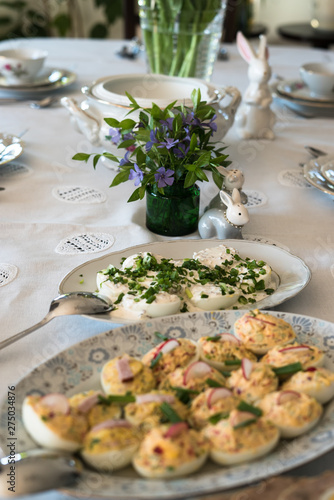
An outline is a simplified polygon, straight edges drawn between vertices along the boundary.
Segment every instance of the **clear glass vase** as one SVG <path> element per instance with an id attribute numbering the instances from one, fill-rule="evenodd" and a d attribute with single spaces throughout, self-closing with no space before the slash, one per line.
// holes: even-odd
<path id="1" fill-rule="evenodd" d="M 168 236 L 181 236 L 189 234 L 197 230 L 199 217 L 200 189 L 196 184 L 188 188 L 184 188 L 182 180 L 170 186 L 164 187 L 164 195 L 158 192 L 156 185 L 148 185 L 146 189 L 146 225 L 148 229 L 157 234 Z"/>
<path id="2" fill-rule="evenodd" d="M 146 54 L 149 72 L 182 77 L 194 77 L 209 81 L 212 74 L 218 51 L 219 43 L 222 36 L 223 23 L 225 15 L 226 0 L 199 0 L 195 2 L 187 0 L 138 0 L 140 23 Z"/>

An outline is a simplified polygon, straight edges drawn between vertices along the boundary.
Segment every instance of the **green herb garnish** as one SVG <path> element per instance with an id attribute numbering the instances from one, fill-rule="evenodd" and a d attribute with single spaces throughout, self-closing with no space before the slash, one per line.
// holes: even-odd
<path id="1" fill-rule="evenodd" d="M 207 379 L 206 380 L 206 384 L 210 387 L 218 388 L 223 387 L 222 384 L 215 380 L 210 378 L 209 378 Z"/>
<path id="2" fill-rule="evenodd" d="M 160 406 L 161 411 L 162 411 L 167 418 L 169 422 L 174 423 L 182 422 L 183 420 L 177 413 L 167 402 L 163 402 Z"/>
<path id="3" fill-rule="evenodd" d="M 236 365 L 237 366 L 241 366 L 241 360 L 239 359 L 226 359 L 224 362 L 225 365 L 228 366 Z"/>
<path id="4" fill-rule="evenodd" d="M 157 356 L 152 359 L 150 365 L 151 368 L 154 368 L 160 360 L 162 358 L 163 354 L 162 352 L 159 352 Z"/>
<path id="5" fill-rule="evenodd" d="M 124 395 L 108 395 L 107 397 L 101 396 L 103 395 L 98 395 L 98 399 L 99 403 L 109 405 L 115 402 L 116 403 L 125 403 L 136 402 L 136 397 L 130 392 L 128 392 Z"/>
<path id="6" fill-rule="evenodd" d="M 257 416 L 259 417 L 262 416 L 263 413 L 261 409 L 246 402 L 242 400 L 237 407 L 238 410 L 242 411 L 246 411 L 252 413 Z"/>
<path id="7" fill-rule="evenodd" d="M 282 375 L 288 374 L 292 374 L 302 370 L 303 368 L 301 363 L 300 362 L 296 362 L 287 365 L 275 368 L 272 368 L 272 370 L 277 376 Z"/>
<path id="8" fill-rule="evenodd" d="M 208 421 L 212 424 L 214 425 L 218 422 L 223 419 L 227 419 L 229 417 L 229 413 L 227 412 L 220 412 L 215 414 L 210 417 L 209 417 Z"/>

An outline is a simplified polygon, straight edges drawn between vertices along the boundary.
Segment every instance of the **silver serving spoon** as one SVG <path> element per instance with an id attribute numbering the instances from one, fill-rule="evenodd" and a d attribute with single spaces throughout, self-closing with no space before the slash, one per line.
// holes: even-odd
<path id="1" fill-rule="evenodd" d="M 82 463 L 76 458 L 64 452 L 41 449 L 37 449 L 15 454 L 0 459 L 0 497 L 4 498 L 29 494 L 70 486 L 76 483 L 80 475 L 82 468 Z"/>
<path id="2" fill-rule="evenodd" d="M 33 101 L 30 103 L 30 107 L 35 109 L 39 109 L 46 108 L 50 106 L 59 100 L 58 96 L 49 96 L 37 101 Z"/>
<path id="3" fill-rule="evenodd" d="M 71 292 L 60 296 L 59 296 L 52 300 L 49 311 L 45 317 L 37 324 L 23 331 L 4 341 L 0 342 L 0 350 L 17 341 L 39 328 L 57 316 L 70 315 L 82 315 L 99 314 L 107 312 L 113 309 L 113 305 L 108 302 L 102 297 L 90 292 Z"/>
<path id="4" fill-rule="evenodd" d="M 324 151 L 314 147 L 310 146 L 304 146 L 304 147 L 308 152 L 310 154 L 314 157 L 317 158 L 317 157 L 326 155 L 329 153 L 324 152 Z"/>

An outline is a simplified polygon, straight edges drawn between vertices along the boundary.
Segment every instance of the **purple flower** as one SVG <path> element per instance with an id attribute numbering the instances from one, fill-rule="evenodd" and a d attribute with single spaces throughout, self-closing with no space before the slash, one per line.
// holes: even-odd
<path id="1" fill-rule="evenodd" d="M 124 156 L 125 157 L 121 159 L 119 163 L 120 166 L 123 166 L 129 163 L 130 163 L 129 157 L 130 153 L 130 151 L 127 151 Z"/>
<path id="2" fill-rule="evenodd" d="M 123 136 L 123 140 L 133 140 L 134 138 L 133 134 L 129 133 L 127 133 Z"/>
<path id="3" fill-rule="evenodd" d="M 160 123 L 165 126 L 166 126 L 168 130 L 173 131 L 173 126 L 174 118 L 172 117 L 170 117 L 165 120 L 160 120 Z"/>
<path id="4" fill-rule="evenodd" d="M 159 143 L 158 139 L 156 137 L 157 129 L 156 127 L 155 131 L 151 130 L 150 133 L 150 137 L 151 141 L 148 141 L 145 147 L 147 152 L 149 152 L 151 149 L 154 143 L 157 144 Z"/>
<path id="5" fill-rule="evenodd" d="M 164 167 L 160 167 L 155 175 L 155 179 L 158 184 L 158 188 L 162 188 L 166 186 L 170 186 L 173 184 L 174 180 L 174 171 L 170 169 L 165 169 Z"/>
<path id="6" fill-rule="evenodd" d="M 120 129 L 111 127 L 109 130 L 109 134 L 111 138 L 111 142 L 114 144 L 118 144 L 120 142 L 121 138 L 121 136 Z"/>
<path id="7" fill-rule="evenodd" d="M 189 144 L 187 147 L 185 144 L 181 143 L 179 143 L 177 148 L 174 148 L 173 151 L 174 155 L 179 158 L 181 159 L 185 158 L 185 157 L 189 151 Z"/>
<path id="8" fill-rule="evenodd" d="M 179 139 L 167 138 L 166 141 L 160 143 L 160 145 L 156 147 L 161 148 L 166 147 L 168 150 L 175 146 L 179 141 Z"/>
<path id="9" fill-rule="evenodd" d="M 217 117 L 216 113 L 212 118 L 208 124 L 206 124 L 204 125 L 210 128 L 211 128 L 212 132 L 216 132 L 217 130 L 217 125 L 216 123 L 212 123 L 216 120 Z"/>
<path id="10" fill-rule="evenodd" d="M 144 175 L 136 163 L 134 163 L 134 169 L 131 169 L 129 175 L 128 179 L 133 180 L 135 180 L 134 185 L 137 186 L 141 183 L 144 177 Z"/>

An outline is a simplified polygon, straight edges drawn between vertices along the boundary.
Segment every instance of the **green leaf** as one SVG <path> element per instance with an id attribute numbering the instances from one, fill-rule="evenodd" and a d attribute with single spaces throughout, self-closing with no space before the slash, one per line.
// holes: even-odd
<path id="1" fill-rule="evenodd" d="M 119 163 L 119 158 L 114 155 L 113 154 L 108 152 L 104 152 L 103 155 L 104 157 L 108 159 L 116 162 Z"/>
<path id="2" fill-rule="evenodd" d="M 117 186 L 123 182 L 127 181 L 129 176 L 129 170 L 125 170 L 127 171 L 122 171 L 117 174 L 113 180 L 110 186 L 111 187 Z"/>
<path id="3" fill-rule="evenodd" d="M 188 171 L 188 172 L 185 179 L 184 186 L 186 188 L 191 186 L 196 182 L 197 178 L 196 174 L 193 172 Z"/>
<path id="4" fill-rule="evenodd" d="M 134 120 L 127 118 L 129 119 L 125 119 L 120 122 L 119 125 L 122 129 L 123 131 L 126 130 L 132 130 L 136 123 Z"/>
<path id="5" fill-rule="evenodd" d="M 96 166 L 101 156 L 102 155 L 95 155 L 93 161 L 93 165 L 95 169 L 96 167 Z"/>
<path id="6" fill-rule="evenodd" d="M 120 124 L 121 123 L 117 120 L 113 118 L 104 118 L 104 121 L 111 127 L 115 128 L 119 128 Z"/>
<path id="7" fill-rule="evenodd" d="M 91 155 L 90 154 L 82 153 L 77 153 L 71 158 L 74 159 L 72 160 L 83 161 L 87 162 Z"/>

